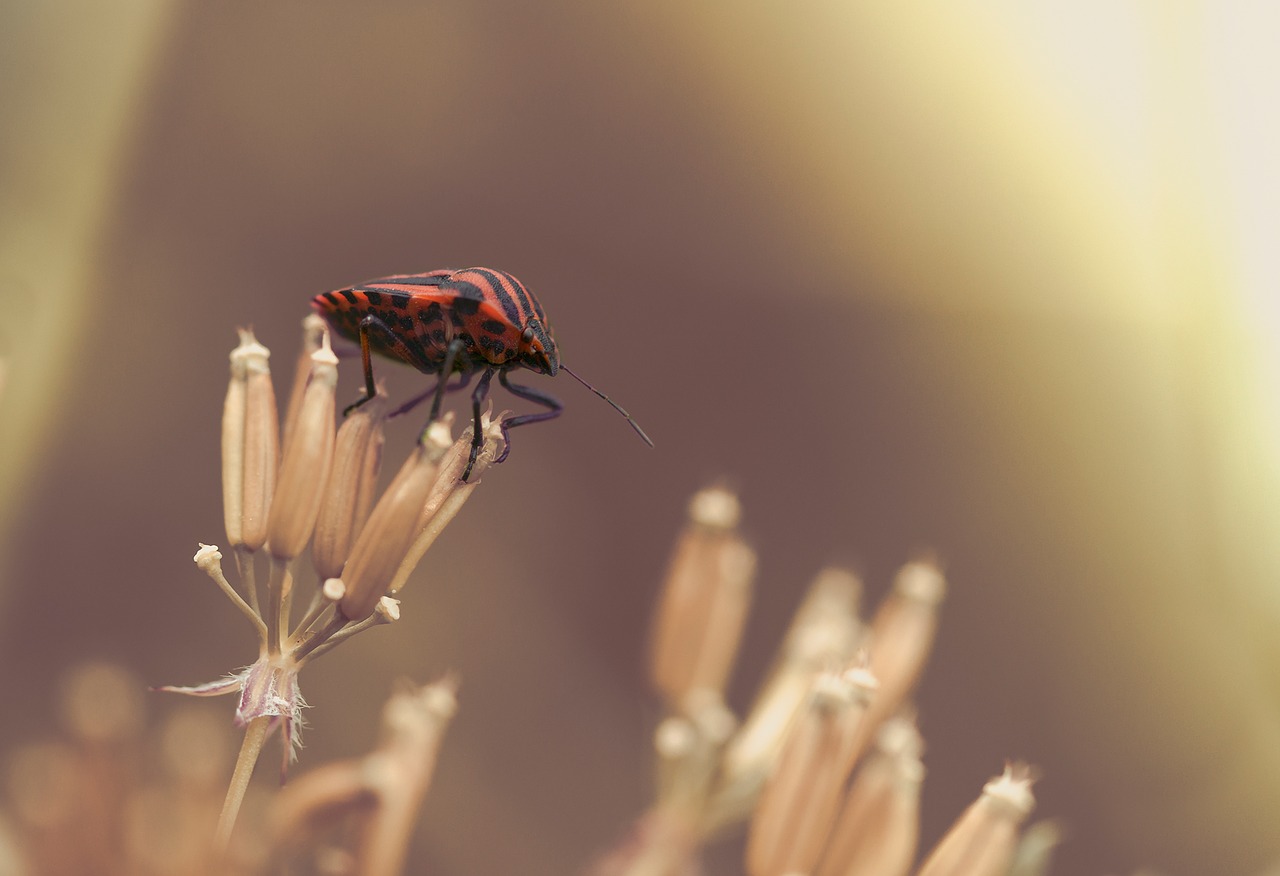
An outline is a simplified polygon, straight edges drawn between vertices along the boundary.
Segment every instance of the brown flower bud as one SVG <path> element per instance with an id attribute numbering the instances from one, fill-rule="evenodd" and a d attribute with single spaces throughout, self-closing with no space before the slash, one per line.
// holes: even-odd
<path id="1" fill-rule="evenodd" d="M 334 419 L 338 361 L 329 347 L 327 334 L 321 349 L 312 355 L 312 369 L 299 409 L 298 418 L 283 455 L 279 479 L 269 518 L 267 546 L 273 557 L 282 560 L 293 559 L 303 550 L 312 533 L 329 472 L 335 437 Z"/>
<path id="2" fill-rule="evenodd" d="M 695 690 L 707 690 L 722 693 L 737 652 L 750 601 L 756 559 L 754 551 L 735 533 L 739 515 L 738 499 L 725 488 L 715 487 L 698 492 L 690 503 L 690 522 L 677 544 L 655 620 L 651 640 L 651 682 L 675 709 Z"/>

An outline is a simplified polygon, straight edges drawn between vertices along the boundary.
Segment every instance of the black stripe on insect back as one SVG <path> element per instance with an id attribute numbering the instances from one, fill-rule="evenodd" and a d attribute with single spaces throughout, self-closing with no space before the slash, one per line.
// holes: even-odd
<path id="1" fill-rule="evenodd" d="M 447 275 L 428 276 L 422 275 L 413 275 L 390 278 L 383 281 L 388 284 L 415 286 L 439 286 L 445 284 L 448 278 Z"/>
<path id="2" fill-rule="evenodd" d="M 489 272 L 495 285 L 506 290 L 501 280 L 505 280 L 512 290 L 520 308 L 520 317 L 512 317 L 513 324 L 522 327 L 536 312 L 531 305 L 532 298 L 515 277 L 504 271 Z"/>
<path id="3" fill-rule="evenodd" d="M 358 297 L 352 289 L 344 289 L 339 290 L 339 294 L 345 298 L 349 305 L 354 305 L 358 302 Z"/>
<path id="4" fill-rule="evenodd" d="M 522 326 L 524 321 L 515 301 L 505 287 L 501 279 L 502 272 L 497 272 L 484 268 L 476 267 L 469 270 L 483 277 L 488 283 L 492 297 L 498 302 L 509 321 L 516 326 Z"/>
<path id="5" fill-rule="evenodd" d="M 525 304 L 526 312 L 532 312 L 545 327 L 546 322 L 546 318 L 538 299 L 529 292 L 522 282 L 510 274 L 505 274 L 510 280 L 517 293 Z"/>

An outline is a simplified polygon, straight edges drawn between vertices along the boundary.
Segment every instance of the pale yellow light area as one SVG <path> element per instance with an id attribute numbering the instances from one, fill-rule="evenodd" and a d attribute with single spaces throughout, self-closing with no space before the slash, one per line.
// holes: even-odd
<path id="1" fill-rule="evenodd" d="M 882 296 L 894 305 L 936 313 L 992 313 L 1104 325 L 1134 332 L 1134 346 L 1163 363 L 1173 404 L 1205 413 L 1208 434 L 1178 438 L 1203 445 L 1202 472 L 1174 472 L 1172 478 L 1205 477 L 1219 510 L 1243 501 L 1257 519 L 1280 520 L 1280 217 L 1280 65 L 1271 42 L 1280 29 L 1280 8 L 1270 4 L 987 2 L 976 4 L 868 4 L 821 0 L 797 8 L 742 5 L 732 17 L 719 8 L 666 5 L 666 38 L 680 41 L 693 74 L 707 80 L 740 171 L 778 194 L 775 203 L 791 219 L 777 225 L 795 259 L 848 264 L 851 284 L 794 289 L 795 294 Z M 1228 533 L 1247 551 L 1278 535 L 1272 530 Z"/>
<path id="2" fill-rule="evenodd" d="M 1082 581 L 1044 636 L 1064 709 L 1090 714 L 1117 739 L 1136 725 L 1167 732 L 1108 748 L 1085 736 L 1070 741 L 1081 768 L 1096 770 L 1099 809 L 1137 841 L 1187 850 L 1195 841 L 1169 835 L 1169 825 L 1200 823 L 1207 834 L 1266 837 L 1277 754 L 1280 715 L 1266 666 L 1280 618 L 1280 80 L 1280 7 L 1273 4 L 1016 2 L 918 5 L 821 0 L 800 6 L 741 5 L 735 17 L 666 3 L 666 26 L 715 95 L 707 110 L 721 114 L 738 170 L 774 196 L 778 232 L 797 261 L 842 266 L 849 281 L 788 289 L 791 295 L 868 297 L 958 331 L 982 321 L 1007 340 L 1023 329 L 1029 338 L 1090 338 L 1107 351 L 1117 379 L 1074 380 L 1070 343 L 1043 352 L 1028 341 L 1000 376 L 963 342 L 947 353 L 967 396 L 950 400 L 968 411 L 994 470 L 1042 496 L 1044 517 L 1060 522 L 1062 543 L 1081 547 L 1102 570 Z M 1144 467 L 1141 488 L 1107 490 L 1108 477 L 1138 457 Z M 1140 784 L 1111 787 L 1106 776 L 1123 771 L 1161 777 L 1163 793 L 1150 794 Z M 1079 654 L 1091 650 L 1115 657 L 1101 676 L 1079 671 Z M 1160 558 L 1152 577 L 1129 578 L 1105 568 L 1143 568 L 1135 557 Z M 1199 709 L 1194 690 L 1215 691 L 1213 708 Z M 1124 411 L 1112 428 L 1102 410 Z M 1049 434 L 1066 452 L 1042 445 Z"/>
<path id="3" fill-rule="evenodd" d="M 93 295 L 100 293 L 93 269 L 135 129 L 140 97 L 150 83 L 148 73 L 160 47 L 170 5 L 168 0 L 138 0 L 120 5 L 79 0 L 56 3 L 23 2 L 6 5 L 0 12 L 0 92 L 3 97 L 5 137 L 0 142 L 0 303 L 6 316 L 0 334 L 0 355 L 7 359 L 0 418 L 0 535 L 22 502 L 26 480 L 74 375 L 92 366 L 77 355 Z"/>

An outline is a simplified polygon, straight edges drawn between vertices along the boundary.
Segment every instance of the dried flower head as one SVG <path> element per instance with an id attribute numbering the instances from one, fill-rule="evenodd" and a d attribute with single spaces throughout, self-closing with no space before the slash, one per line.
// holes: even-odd
<path id="1" fill-rule="evenodd" d="M 388 404 L 381 394 L 362 406 L 335 431 L 337 361 L 322 324 L 313 319 L 304 324 L 305 381 L 298 376 L 290 403 L 284 452 L 277 468 L 277 415 L 267 362 L 269 353 L 246 331 L 232 356 L 232 377 L 223 409 L 224 513 L 244 592 L 243 596 L 224 576 L 219 548 L 201 544 L 194 561 L 253 623 L 261 644 L 257 662 L 227 677 L 204 685 L 159 689 L 199 696 L 239 694 L 235 723 L 245 729 L 245 739 L 219 823 L 217 843 L 225 849 L 256 759 L 267 736 L 279 729 L 284 742 L 282 771 L 293 757 L 305 703 L 297 680 L 302 667 L 357 633 L 399 618 L 399 602 L 387 595 L 402 588 L 414 566 L 480 482 L 478 475 L 497 459 L 507 414 L 482 417 L 481 449 L 468 483 L 460 478 L 473 444 L 469 432 L 455 442 L 449 431 L 450 418 L 432 424 L 381 499 L 374 502 Z M 293 618 L 295 564 L 314 534 L 313 557 L 319 579 L 300 621 Z M 265 545 L 270 562 L 264 595 L 259 592 L 253 552 Z"/>

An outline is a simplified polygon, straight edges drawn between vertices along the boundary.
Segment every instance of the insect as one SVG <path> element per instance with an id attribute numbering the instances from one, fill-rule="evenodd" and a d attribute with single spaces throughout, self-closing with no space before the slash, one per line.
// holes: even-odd
<path id="1" fill-rule="evenodd" d="M 467 481 L 482 445 L 481 406 L 487 396 L 493 376 L 512 394 L 546 408 L 543 412 L 516 416 L 500 424 L 505 446 L 496 463 L 504 462 L 510 448 L 508 429 L 556 418 L 564 408 L 556 398 L 530 387 L 509 382 L 508 372 L 521 368 L 553 377 L 562 369 L 613 407 L 651 448 L 654 443 L 626 411 L 563 364 L 542 305 L 519 280 L 507 272 L 480 267 L 384 277 L 315 296 L 311 304 L 337 334 L 360 344 L 366 395 L 343 411 L 348 413 L 376 395 L 371 359 L 372 352 L 402 361 L 427 374 L 439 374 L 434 386 L 395 410 L 393 416 L 407 412 L 428 397 L 433 398 L 428 425 L 437 419 L 450 375 L 460 372 L 462 381 L 447 388 L 452 391 L 466 387 L 477 371 L 482 373 L 471 395 L 474 429 L 469 459 L 461 480 Z"/>

